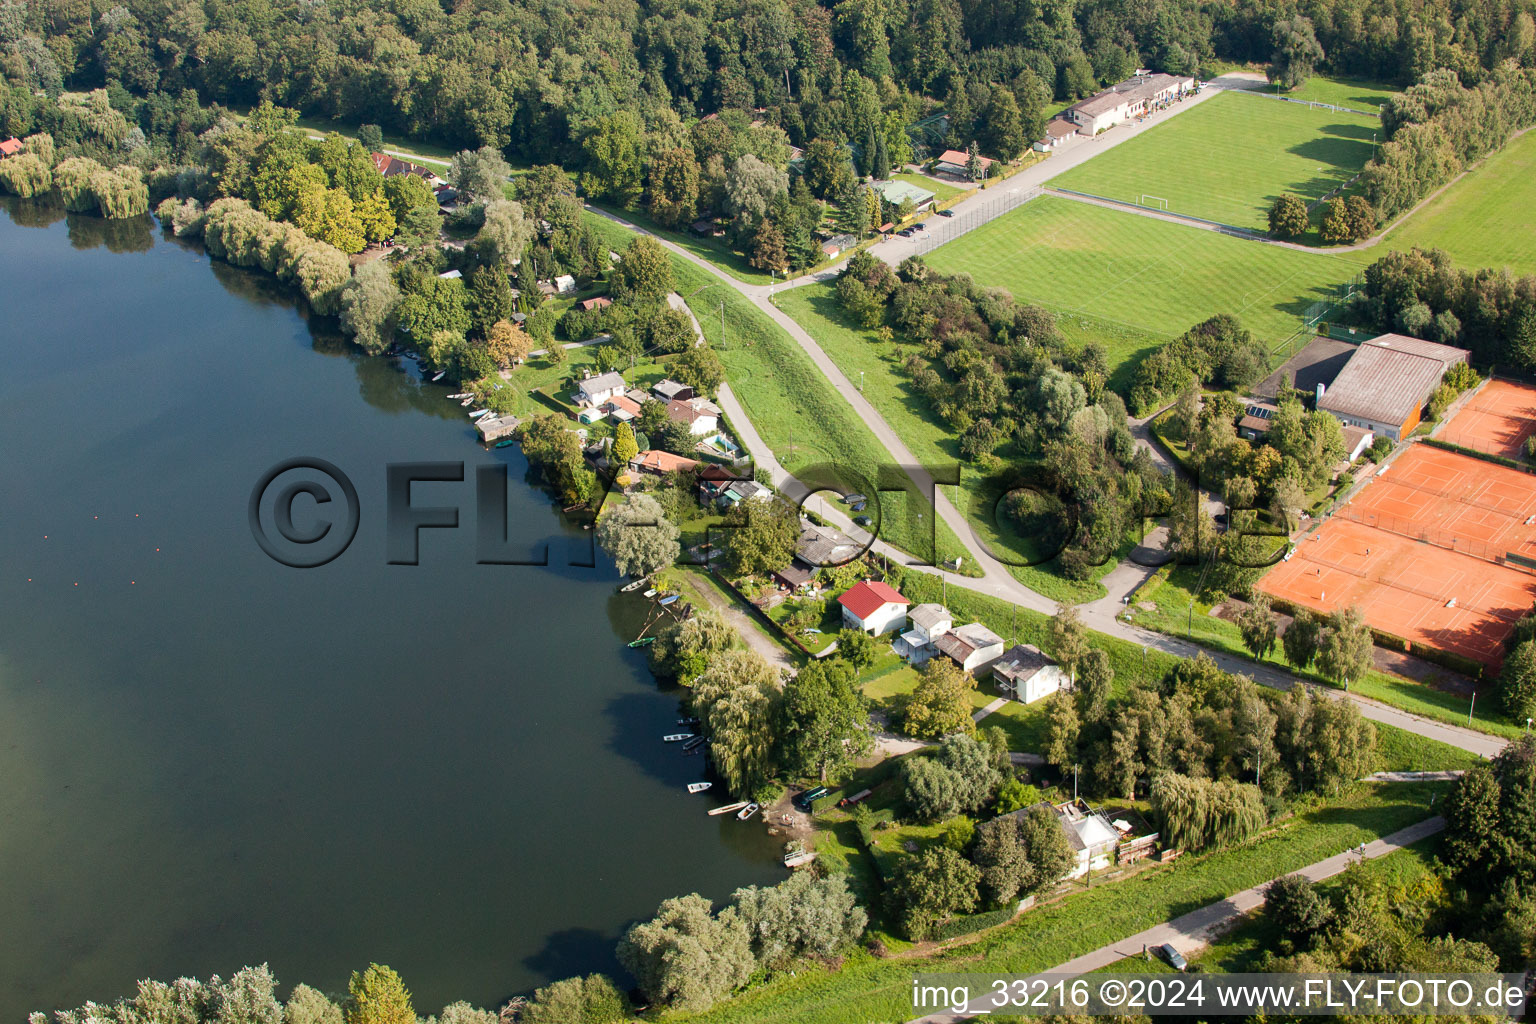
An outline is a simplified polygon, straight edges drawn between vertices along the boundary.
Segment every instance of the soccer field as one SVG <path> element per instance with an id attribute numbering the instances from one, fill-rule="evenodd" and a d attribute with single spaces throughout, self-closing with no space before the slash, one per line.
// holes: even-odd
<path id="1" fill-rule="evenodd" d="M 1373 154 L 1372 134 L 1381 130 L 1377 118 L 1332 111 L 1226 91 L 1057 177 L 1052 183 L 1063 188 L 1136 203 L 1149 196 L 1165 200 L 1167 210 L 1254 230 L 1266 230 L 1268 209 L 1278 195 L 1292 192 L 1311 202 L 1355 175 Z M 1146 205 L 1162 205 L 1148 197 Z"/>
<path id="2" fill-rule="evenodd" d="M 1390 250 L 1406 250 L 1414 246 L 1445 249 L 1463 267 L 1507 267 L 1517 274 L 1536 274 L 1536 247 L 1531 241 L 1536 230 L 1536 132 L 1528 132 L 1496 153 L 1389 234 L 1381 243 L 1355 256 L 1375 260 Z"/>
<path id="3" fill-rule="evenodd" d="M 1216 313 L 1231 313 L 1270 345 L 1286 339 L 1301 326 L 1301 316 L 1312 302 L 1334 298 L 1338 286 L 1358 273 L 1362 265 L 1352 259 L 1289 249 L 1048 195 L 1034 200 L 926 255 L 928 264 L 945 273 L 969 273 L 981 285 L 1005 287 L 1019 300 L 1169 338 Z"/>
<path id="4" fill-rule="evenodd" d="M 1384 103 L 1388 97 L 1402 91 L 1397 87 L 1350 79 L 1335 79 L 1313 76 L 1296 88 L 1282 94 L 1292 98 L 1333 104 L 1359 110 L 1370 111 Z"/>

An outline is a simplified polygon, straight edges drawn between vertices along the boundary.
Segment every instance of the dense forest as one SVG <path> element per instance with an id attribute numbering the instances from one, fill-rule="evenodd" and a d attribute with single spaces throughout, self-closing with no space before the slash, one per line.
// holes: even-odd
<path id="1" fill-rule="evenodd" d="M 646 156 L 675 144 L 687 120 L 722 111 L 753 111 L 799 147 L 821 137 L 859 144 L 885 129 L 888 114 L 902 127 L 937 109 L 948 111 L 929 139 L 953 144 L 1029 122 L 1141 66 L 1195 74 L 1216 58 L 1246 62 L 1317 60 L 1332 73 L 1410 84 L 1432 69 L 1451 68 L 1470 86 L 1508 57 L 1528 63 L 1535 34 L 1530 3 L 1486 0 L 1310 0 L 1299 5 L 1205 0 L 918 0 L 902 4 L 872 0 L 642 0 L 438 3 L 431 0 L 368 0 L 323 4 L 301 0 L 231 4 L 197 0 L 56 0 L 22 3 L 0 3 L 0 48 L 6 80 L 22 89 L 0 110 L 0 127 L 21 136 L 29 92 L 100 87 L 144 97 L 193 90 L 205 101 L 240 107 L 268 100 L 309 114 L 366 123 L 455 147 L 496 146 L 529 161 L 579 165 L 616 117 L 638 117 Z"/>

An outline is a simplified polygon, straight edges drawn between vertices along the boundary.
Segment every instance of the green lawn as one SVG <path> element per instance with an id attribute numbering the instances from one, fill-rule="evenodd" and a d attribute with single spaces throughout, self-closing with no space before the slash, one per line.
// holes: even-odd
<path id="1" fill-rule="evenodd" d="M 1291 98 L 1331 104 L 1369 112 L 1384 103 L 1390 96 L 1402 91 L 1399 87 L 1361 80 L 1329 78 L 1313 76 L 1296 88 L 1282 94 Z"/>
<path id="2" fill-rule="evenodd" d="M 1443 792 L 1445 784 L 1362 785 L 1338 800 L 1323 803 L 1242 844 L 1201 856 L 1186 856 L 1166 866 L 1154 866 L 1120 882 L 1095 886 L 1023 915 L 1016 923 L 988 932 L 978 941 L 929 958 L 878 959 L 863 953 L 853 954 L 836 973 L 815 968 L 779 977 L 705 1013 L 667 1018 L 738 1024 L 792 1020 L 804 1024 L 844 1024 L 848 1021 L 896 1021 L 911 1017 L 911 976 L 915 972 L 1029 973 L 1039 971 L 1161 922 L 1427 818 L 1430 795 Z"/>
<path id="3" fill-rule="evenodd" d="M 1189 614 L 1195 575 L 1191 567 L 1176 567 L 1165 577 L 1138 592 L 1137 603 L 1151 602 L 1156 610 L 1133 609 L 1134 624 L 1164 633 L 1192 639 L 1196 643 L 1240 657 L 1250 658 L 1235 623 L 1209 615 L 1210 604 L 1204 599 L 1195 601 L 1193 615 Z M 1425 717 L 1462 726 L 1468 725 L 1469 700 L 1410 679 L 1371 669 L 1364 678 L 1351 685 L 1351 691 Z M 1473 728 L 1495 735 L 1515 737 L 1523 730 L 1495 713 L 1486 699 L 1473 721 Z M 1286 663 L 1278 646 L 1265 661 L 1285 671 L 1321 682 L 1328 682 L 1312 671 L 1297 672 Z"/>
<path id="4" fill-rule="evenodd" d="M 931 468 L 943 466 L 960 473 L 960 488 L 945 487 L 945 493 L 967 519 L 979 540 L 996 556 L 1008 560 L 1030 561 L 1038 556 L 1031 538 L 1022 537 L 995 515 L 1000 490 L 959 457 L 958 439 L 950 426 L 939 417 L 926 397 L 916 391 L 900 365 L 917 347 L 899 341 L 881 342 L 876 333 L 851 323 L 839 309 L 832 284 L 815 282 L 774 295 L 774 303 L 808 331 L 849 380 L 856 384 L 921 463 Z M 1079 603 L 1103 597 L 1105 590 L 1096 579 L 1080 582 L 1065 579 L 1053 570 L 1053 564 L 1013 566 L 1013 574 L 1030 588 L 1061 602 Z M 1113 559 L 1098 570 L 1100 576 L 1113 568 Z M 1006 459 L 1010 457 L 1010 445 L 998 451 Z"/>
<path id="5" fill-rule="evenodd" d="M 1468 267 L 1507 267 L 1516 274 L 1536 273 L 1536 247 L 1529 242 L 1536 229 L 1536 132 L 1529 132 L 1505 146 L 1386 236 L 1382 242 L 1357 256 L 1375 260 L 1390 250 L 1406 250 L 1414 246 L 1444 248 L 1458 264 Z"/>
<path id="6" fill-rule="evenodd" d="M 888 453 L 792 338 L 741 294 L 709 272 L 674 254 L 672 260 L 675 287 L 695 314 L 708 341 L 722 357 L 731 389 L 782 466 L 799 476 L 809 468 L 822 467 L 816 477 L 869 494 L 878 489 L 869 477 L 891 461 Z M 905 475 L 901 476 L 907 490 L 881 494 L 879 532 L 883 540 L 933 563 L 967 552 L 964 546 Z M 589 213 L 586 218 L 613 249 L 622 251 L 634 236 L 631 231 Z"/>
<path id="7" fill-rule="evenodd" d="M 932 252 L 926 262 L 943 273 L 969 273 L 981 283 L 1008 289 L 1017 299 L 1050 308 L 1067 318 L 1084 317 L 1119 325 L 1119 336 L 1104 339 L 1113 369 L 1144 352 L 1148 335 L 1166 339 L 1217 313 L 1232 313 L 1266 343 L 1277 344 L 1301 328 L 1301 316 L 1313 301 L 1335 298 L 1338 285 L 1360 272 L 1361 264 L 1341 257 L 1287 249 L 1050 196 L 1030 202 Z"/>
<path id="8" fill-rule="evenodd" d="M 906 171 L 893 174 L 891 179 L 907 182 L 935 194 L 935 204 L 942 204 L 971 190 L 963 189 L 953 186 L 921 174 Z"/>
<path id="9" fill-rule="evenodd" d="M 1381 131 L 1377 118 L 1224 92 L 1054 179 L 1054 186 L 1137 203 L 1145 193 L 1165 199 L 1169 210 L 1244 228 L 1266 231 L 1268 208 L 1281 193 L 1294 193 L 1312 202 L 1357 174 L 1373 154 L 1372 133 Z"/>

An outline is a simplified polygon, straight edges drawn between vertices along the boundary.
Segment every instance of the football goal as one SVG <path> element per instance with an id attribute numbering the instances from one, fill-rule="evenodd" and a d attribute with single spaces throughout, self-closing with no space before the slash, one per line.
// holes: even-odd
<path id="1" fill-rule="evenodd" d="M 1165 198 L 1146 194 L 1140 196 L 1140 205 L 1158 209 L 1164 212 L 1168 211 L 1168 203 Z"/>

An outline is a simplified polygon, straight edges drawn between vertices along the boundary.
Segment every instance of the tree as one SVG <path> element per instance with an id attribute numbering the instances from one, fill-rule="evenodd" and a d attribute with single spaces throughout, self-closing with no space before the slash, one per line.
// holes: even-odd
<path id="1" fill-rule="evenodd" d="M 923 667 L 916 687 L 905 704 L 901 718 L 902 731 L 907 735 L 918 737 L 935 737 L 973 728 L 972 711 L 969 694 L 976 684 L 973 678 L 964 673 L 947 658 L 937 657 L 929 660 Z"/>
<path id="2" fill-rule="evenodd" d="M 1371 666 L 1374 649 L 1372 635 L 1358 606 L 1351 606 L 1331 613 L 1317 650 L 1316 664 L 1322 674 L 1348 687 L 1349 683 L 1359 678 Z"/>
<path id="3" fill-rule="evenodd" d="M 973 182 L 979 182 L 983 180 L 985 166 L 982 161 L 977 144 L 973 141 L 968 148 L 966 166 L 966 177 Z"/>
<path id="4" fill-rule="evenodd" d="M 770 220 L 764 218 L 759 224 L 754 236 L 751 263 L 754 267 L 780 273 L 787 272 L 788 261 L 783 234 L 779 230 Z"/>
<path id="5" fill-rule="evenodd" d="M 1326 243 L 1332 245 L 1345 244 L 1354 241 L 1357 237 L 1354 233 L 1354 222 L 1350 216 L 1347 203 L 1341 197 L 1326 202 L 1325 213 L 1320 229 L 1321 238 Z"/>
<path id="6" fill-rule="evenodd" d="M 580 178 L 583 186 L 591 195 L 609 198 L 624 208 L 634 208 L 643 194 L 642 128 L 637 113 L 621 109 L 605 117 L 598 119 L 593 129 L 583 140 L 581 146 L 586 162 Z"/>
<path id="7" fill-rule="evenodd" d="M 620 262 L 612 270 L 610 278 L 610 291 L 615 301 L 621 301 L 642 309 L 655 308 L 673 288 L 672 270 L 669 256 L 659 242 L 649 236 L 638 236 L 627 247 Z"/>
<path id="8" fill-rule="evenodd" d="M 555 982 L 535 990 L 532 998 L 518 1013 L 519 1024 L 622 1024 L 628 1017 L 626 1002 L 622 994 L 606 975 L 596 973 L 583 977 L 575 977 Z"/>
<path id="9" fill-rule="evenodd" d="M 746 927 L 734 909 L 728 907 L 717 916 L 712 914 L 710 901 L 695 893 L 662 902 L 654 919 L 631 926 L 616 950 L 620 962 L 635 978 L 641 990 L 652 1000 L 686 1012 L 702 1012 L 750 979 L 755 964 Z"/>
<path id="10" fill-rule="evenodd" d="M 383 193 L 396 219 L 395 242 L 413 252 L 439 240 L 442 226 L 437 199 L 430 187 L 417 175 L 397 175 L 385 180 Z"/>
<path id="11" fill-rule="evenodd" d="M 682 622 L 671 620 L 658 631 L 656 640 L 649 650 L 652 668 L 660 674 L 674 677 L 685 683 L 690 683 L 702 673 L 714 658 L 728 650 L 736 643 L 738 636 L 734 628 L 715 609 L 702 609 Z"/>
<path id="12" fill-rule="evenodd" d="M 660 504 L 653 498 L 644 494 L 632 496 L 624 505 L 601 516 L 597 528 L 597 540 L 614 560 L 620 573 L 634 577 L 643 577 L 676 562 L 679 551 L 679 529 L 666 518 Z M 614 451 L 618 450 L 622 438 L 614 443 Z M 627 444 L 634 447 L 632 432 Z"/>
<path id="13" fill-rule="evenodd" d="M 1100 721 L 1107 711 L 1114 677 L 1114 670 L 1108 653 L 1098 649 L 1090 649 L 1079 659 L 1073 688 L 1079 715 L 1084 722 L 1093 723 Z"/>
<path id="14" fill-rule="evenodd" d="M 1498 678 L 1497 691 L 1500 703 L 1508 716 L 1518 723 L 1536 715 L 1536 642 L 1525 640 L 1517 645 L 1506 658 Z"/>
<path id="15" fill-rule="evenodd" d="M 1074 674 L 1080 661 L 1088 652 L 1087 632 L 1074 605 L 1059 604 L 1056 614 L 1051 619 L 1050 626 L 1052 654 L 1069 674 Z"/>
<path id="16" fill-rule="evenodd" d="M 1310 227 L 1309 217 L 1305 203 L 1300 197 L 1287 193 L 1277 197 L 1270 209 L 1268 216 L 1270 233 L 1273 237 L 1287 239 L 1301 237 Z"/>
<path id="17" fill-rule="evenodd" d="M 772 200 L 788 189 L 787 172 L 768 164 L 751 154 L 745 154 L 735 161 L 727 175 L 725 185 L 725 210 L 738 219 L 739 225 L 754 225 L 765 216 Z"/>
<path id="18" fill-rule="evenodd" d="M 522 205 L 518 202 L 498 199 L 485 203 L 483 223 L 476 237 L 476 245 L 487 261 L 509 271 L 513 268 L 513 263 L 522 257 L 536 234 L 536 225 L 525 217 Z"/>
<path id="19" fill-rule="evenodd" d="M 1259 788 L 1229 779 L 1215 780 L 1195 778 L 1166 771 L 1153 779 L 1149 791 L 1150 808 L 1162 825 L 1162 834 L 1166 843 L 1173 848 L 1196 851 L 1239 842 L 1263 826 L 1267 819 Z"/>
<path id="20" fill-rule="evenodd" d="M 1046 742 L 1044 755 L 1048 763 L 1060 769 L 1064 769 L 1077 763 L 1081 721 L 1075 703 L 1065 694 L 1059 692 L 1048 697 L 1045 707 L 1047 722 Z"/>
<path id="21" fill-rule="evenodd" d="M 1024 843 L 1019 815 L 1007 814 L 977 826 L 974 847 L 970 856 L 980 874 L 979 883 L 980 903 L 985 906 L 1000 907 L 1013 900 L 1033 882 L 1035 872 Z"/>
<path id="22" fill-rule="evenodd" d="M 810 662 L 786 684 L 779 706 L 778 740 L 780 748 L 779 759 L 785 770 L 799 776 L 816 774 L 824 784 L 830 772 L 840 772 L 872 750 L 867 701 L 859 691 L 850 665 L 835 659 Z"/>
<path id="23" fill-rule="evenodd" d="M 686 309 L 663 308 L 650 319 L 647 329 L 650 347 L 664 354 L 682 353 L 693 349 L 699 338 L 690 314 Z"/>
<path id="24" fill-rule="evenodd" d="M 492 200 L 505 198 L 505 187 L 511 175 L 510 166 L 495 147 L 487 145 L 473 151 L 467 150 L 456 153 L 453 157 L 446 178 L 457 191 L 462 201 L 474 203 L 486 203 Z"/>
<path id="25" fill-rule="evenodd" d="M 1312 19 L 1297 13 L 1290 18 L 1277 20 L 1272 31 L 1274 49 L 1272 61 L 1268 69 L 1268 77 L 1271 82 L 1278 83 L 1287 89 L 1295 88 L 1310 77 L 1316 65 L 1324 59 L 1324 52 L 1316 37 Z"/>
<path id="26" fill-rule="evenodd" d="M 912 757 L 903 762 L 901 773 L 904 801 L 911 815 L 919 821 L 939 821 L 961 813 L 960 781 L 955 774 L 935 759 L 923 757 Z"/>
<path id="27" fill-rule="evenodd" d="M 898 865 L 889 884 L 888 898 L 907 936 L 914 941 L 932 938 L 940 927 L 956 913 L 972 911 L 977 903 L 980 872 L 956 852 L 945 847 L 929 848 L 920 855 L 904 858 Z"/>
<path id="28" fill-rule="evenodd" d="M 487 350 L 501 369 L 510 369 L 528 358 L 533 346 L 532 339 L 520 325 L 507 320 L 500 320 L 492 325 L 487 335 Z M 618 465 L 628 465 L 625 462 Z"/>
<path id="29" fill-rule="evenodd" d="M 400 292 L 395 284 L 388 264 L 381 260 L 374 260 L 359 266 L 341 292 L 341 320 L 343 330 L 351 333 L 359 346 L 370 355 L 377 355 L 388 349 L 394 340 L 395 327 L 394 314 L 401 300 Z"/>
<path id="30" fill-rule="evenodd" d="M 301 983 L 293 989 L 284 1007 L 283 1014 L 283 1024 L 343 1024 L 342 1009 L 316 989 Z"/>
<path id="31" fill-rule="evenodd" d="M 1332 907 L 1319 893 L 1315 883 L 1298 873 L 1275 879 L 1264 888 L 1264 908 L 1266 916 L 1295 948 L 1302 949 L 1309 948 L 1312 940 L 1328 922 L 1332 914 Z"/>
<path id="32" fill-rule="evenodd" d="M 638 448 L 632 427 L 627 423 L 621 423 L 616 427 L 614 441 L 610 450 L 610 463 L 621 473 L 626 472 L 630 462 L 638 455 Z"/>
<path id="33" fill-rule="evenodd" d="M 1026 135 L 1018 102 L 1011 90 L 1001 86 L 992 88 L 989 100 L 982 114 L 987 147 L 1004 161 L 1013 161 L 1028 147 L 1030 140 Z"/>
<path id="34" fill-rule="evenodd" d="M 362 972 L 353 972 L 349 984 L 349 997 L 345 1012 L 346 1024 L 418 1024 L 409 993 L 399 975 L 388 967 L 374 963 Z"/>
<path id="35" fill-rule="evenodd" d="M 382 129 L 377 124 L 364 124 L 359 126 L 357 134 L 357 142 L 364 150 L 370 153 L 381 152 L 384 147 Z"/>
<path id="36" fill-rule="evenodd" d="M 711 757 L 732 792 L 749 797 L 761 792 L 772 776 L 774 767 L 774 730 L 781 672 L 754 651 L 730 650 L 714 659 L 693 683 L 693 706 L 711 740 Z"/>
<path id="37" fill-rule="evenodd" d="M 699 205 L 700 169 L 692 150 L 687 147 L 678 147 L 656 154 L 650 165 L 648 206 L 651 217 L 663 226 L 678 227 L 691 221 Z"/>
<path id="38" fill-rule="evenodd" d="M 854 671 L 856 679 L 860 677 L 863 670 L 872 666 L 878 654 L 879 642 L 870 634 L 858 629 L 846 628 L 838 633 L 836 656 Z"/>
<path id="39" fill-rule="evenodd" d="M 846 152 L 838 142 L 824 138 L 815 138 L 807 145 L 804 152 L 804 179 L 811 193 L 818 199 L 827 200 L 834 199 L 852 183 L 853 177 Z"/>
<path id="40" fill-rule="evenodd" d="M 476 329 L 487 336 L 495 323 L 508 320 L 514 312 L 514 297 L 506 274 L 496 265 L 477 268 L 469 280 L 469 293 L 473 322 Z"/>
<path id="41" fill-rule="evenodd" d="M 1270 598 L 1262 593 L 1256 593 L 1245 608 L 1238 614 L 1237 623 L 1244 644 L 1256 661 L 1261 661 L 1274 649 L 1277 638 L 1277 623 L 1272 612 Z"/>
<path id="42" fill-rule="evenodd" d="M 699 346 L 691 348 L 672 363 L 670 369 L 673 379 L 692 386 L 697 394 L 714 395 L 725 381 L 725 369 L 717 353 L 711 347 Z M 692 332 L 691 322 L 688 329 Z"/>
<path id="43" fill-rule="evenodd" d="M 1322 627 L 1321 623 L 1313 613 L 1305 609 L 1297 609 L 1292 621 L 1281 637 L 1281 643 L 1287 660 L 1294 668 L 1304 669 L 1310 666 L 1315 660 Z"/>
<path id="44" fill-rule="evenodd" d="M 1294 531 L 1299 523 L 1299 514 L 1306 504 L 1306 494 L 1300 482 L 1292 477 L 1282 476 L 1275 481 L 1271 489 L 1272 495 L 1269 509 L 1287 533 Z"/>
<path id="45" fill-rule="evenodd" d="M 793 507 L 781 501 L 748 499 L 737 503 L 725 516 L 727 564 L 735 576 L 756 576 L 787 566 L 794 555 L 800 531 L 798 516 Z"/>
<path id="46" fill-rule="evenodd" d="M 821 879 L 809 871 L 799 871 L 774 887 L 744 887 L 734 893 L 733 904 L 751 939 L 753 952 L 758 962 L 771 969 L 781 968 L 796 958 L 811 957 L 829 958 L 858 939 L 868 922 L 868 916 L 848 887 L 846 874 L 838 873 Z"/>

